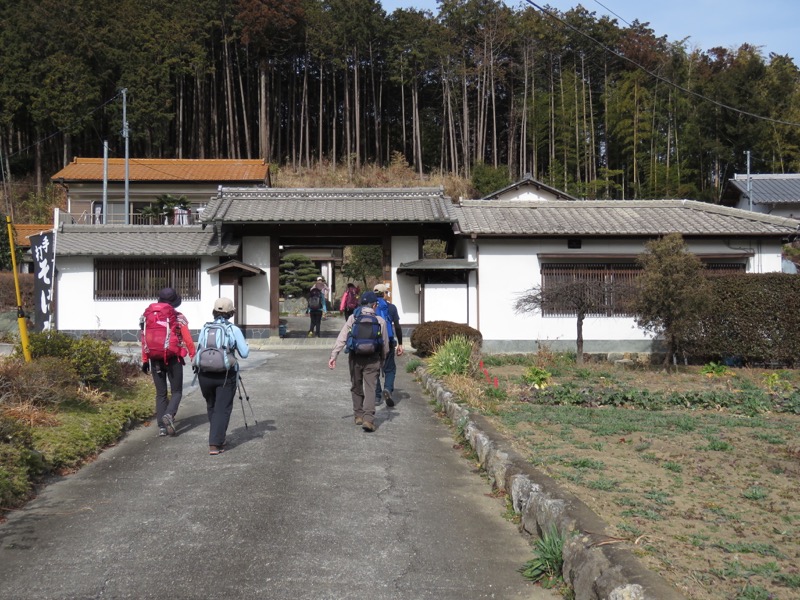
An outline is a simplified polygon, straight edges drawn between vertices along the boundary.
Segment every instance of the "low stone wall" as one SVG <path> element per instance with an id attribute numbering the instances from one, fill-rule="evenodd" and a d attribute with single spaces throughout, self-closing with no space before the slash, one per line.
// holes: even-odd
<path id="1" fill-rule="evenodd" d="M 451 421 L 464 431 L 465 437 L 477 454 L 481 465 L 497 488 L 503 490 L 512 501 L 514 509 L 521 517 L 521 528 L 524 533 L 539 536 L 548 531 L 557 531 L 566 536 L 563 553 L 564 563 L 563 578 L 574 590 L 576 600 L 687 600 L 684 596 L 660 576 L 646 569 L 632 553 L 630 543 L 606 535 L 607 525 L 579 499 L 559 486 L 554 480 L 534 468 L 517 453 L 485 418 L 470 411 L 456 402 L 452 393 L 420 367 L 416 372 L 424 387 L 444 409 Z"/>

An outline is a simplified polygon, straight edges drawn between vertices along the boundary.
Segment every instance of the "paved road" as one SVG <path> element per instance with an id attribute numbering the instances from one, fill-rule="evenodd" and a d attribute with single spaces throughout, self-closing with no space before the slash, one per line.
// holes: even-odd
<path id="1" fill-rule="evenodd" d="M 367 434 L 353 424 L 345 356 L 333 372 L 325 366 L 331 343 L 281 346 L 278 339 L 274 348 L 252 352 L 242 376 L 257 425 L 245 401 L 246 428 L 238 398 L 229 432 L 230 450 L 215 458 L 207 454 L 208 426 L 198 388 L 188 389 L 180 411 L 177 437 L 157 438 L 154 425 L 139 428 L 79 472 L 47 486 L 39 497 L 0 526 L 0 599 L 172 598 L 369 599 L 560 598 L 526 583 L 516 571 L 532 555 L 528 544 L 502 516 L 504 503 L 488 495 L 490 487 L 452 447 L 451 433 L 438 419 L 400 359 L 395 409 L 380 407 L 376 433 Z"/>

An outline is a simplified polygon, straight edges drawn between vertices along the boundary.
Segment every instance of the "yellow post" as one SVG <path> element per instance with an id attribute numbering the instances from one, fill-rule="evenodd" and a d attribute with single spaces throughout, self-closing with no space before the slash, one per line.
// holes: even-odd
<path id="1" fill-rule="evenodd" d="M 18 274 L 16 260 L 14 238 L 12 224 L 10 216 L 6 216 L 9 242 L 16 293 L 18 326 L 20 333 L 20 339 L 24 358 L 26 362 L 31 362 L 31 358 L 26 321 L 22 304 Z"/>

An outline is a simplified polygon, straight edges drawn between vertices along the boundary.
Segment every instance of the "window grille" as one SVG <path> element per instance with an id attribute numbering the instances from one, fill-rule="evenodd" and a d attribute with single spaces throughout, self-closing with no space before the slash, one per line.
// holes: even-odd
<path id="1" fill-rule="evenodd" d="M 567 316 L 575 316 L 577 312 L 573 302 L 574 295 L 580 294 L 584 296 L 583 300 L 593 307 L 586 316 L 629 316 L 625 300 L 630 297 L 630 288 L 640 270 L 639 265 L 632 263 L 606 264 L 587 263 L 583 264 L 542 264 L 542 288 L 546 301 L 543 306 L 543 315 L 560 317 Z"/>
<path id="2" fill-rule="evenodd" d="M 200 300 L 200 259 L 152 259 L 143 258 L 139 259 L 94 259 L 94 300 L 155 300 L 163 287 L 173 287 L 184 300 Z"/>
<path id="3" fill-rule="evenodd" d="M 542 280 L 542 289 L 545 300 L 542 307 L 542 316 L 563 317 L 577 316 L 574 299 L 576 294 L 583 294 L 582 301 L 593 308 L 585 316 L 613 317 L 632 316 L 628 304 L 631 298 L 635 281 L 641 271 L 641 267 L 635 263 L 563 263 L 561 264 L 543 264 L 541 268 Z M 746 271 L 746 263 L 704 263 L 707 273 L 710 277 Z"/>

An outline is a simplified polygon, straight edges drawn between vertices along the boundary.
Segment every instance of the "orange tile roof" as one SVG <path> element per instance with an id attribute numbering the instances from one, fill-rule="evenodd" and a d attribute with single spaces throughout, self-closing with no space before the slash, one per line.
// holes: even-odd
<path id="1" fill-rule="evenodd" d="M 150 181 L 188 181 L 232 183 L 263 184 L 267 181 L 270 166 L 261 159 L 250 160 L 224 159 L 148 159 L 130 158 L 129 163 L 129 180 L 141 182 Z M 51 177 L 52 182 L 62 178 L 66 182 L 91 181 L 103 181 L 103 158 L 75 158 L 72 162 Z M 125 181 L 125 160 L 120 158 L 108 159 L 108 181 Z"/>
<path id="2" fill-rule="evenodd" d="M 40 233 L 53 230 L 51 226 L 43 224 L 13 224 L 13 226 L 15 237 L 15 245 L 21 247 L 30 248 L 31 243 L 27 236 L 40 234 Z"/>

